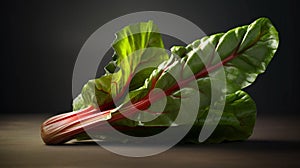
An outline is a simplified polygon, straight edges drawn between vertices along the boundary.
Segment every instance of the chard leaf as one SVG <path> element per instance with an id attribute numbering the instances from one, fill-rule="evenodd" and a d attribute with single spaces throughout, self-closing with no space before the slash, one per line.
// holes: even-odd
<path id="1" fill-rule="evenodd" d="M 186 47 L 180 46 L 174 46 L 171 50 L 173 53 L 177 54 L 185 60 L 187 65 L 190 67 L 196 76 L 205 68 L 208 68 L 219 63 L 216 55 L 220 56 L 226 76 L 227 88 L 226 87 L 227 93 L 232 93 L 248 86 L 255 81 L 256 77 L 260 74 L 263 73 L 276 52 L 279 42 L 278 33 L 268 18 L 264 18 L 258 19 L 248 26 L 241 26 L 224 33 L 220 33 L 205 37 L 190 44 Z M 218 76 L 218 73 L 222 73 L 218 67 L 212 69 L 210 75 L 210 80 Z M 198 80 L 206 80 L 206 78 L 201 78 Z M 203 62 L 210 66 L 206 67 Z"/>
<path id="2" fill-rule="evenodd" d="M 244 26 L 233 29 L 224 34 L 219 34 L 210 37 L 206 40 L 214 41 L 210 43 L 215 46 L 217 54 L 221 57 L 224 67 L 226 77 L 227 87 L 227 93 L 232 93 L 236 91 L 244 88 L 252 84 L 255 80 L 259 74 L 263 73 L 276 52 L 279 42 L 278 33 L 275 28 L 272 24 L 269 19 L 265 18 L 260 18 L 248 26 Z M 220 71 L 216 70 L 210 76 L 217 76 Z M 210 61 L 214 64 L 215 60 Z"/>
<path id="3" fill-rule="evenodd" d="M 225 141 L 229 141 L 246 140 L 252 133 L 256 118 L 256 105 L 252 98 L 244 91 L 240 90 L 234 93 L 226 95 L 226 105 L 223 111 L 222 116 L 218 125 L 212 134 L 204 143 L 219 143 Z M 127 134 L 134 136 L 150 136 L 156 134 L 165 129 L 169 125 L 162 125 L 153 123 L 152 125 L 134 125 L 134 122 L 128 120 L 124 120 L 118 124 L 123 123 L 123 126 L 130 127 L 134 127 L 137 129 L 130 129 L 130 131 L 121 131 Z M 206 117 L 208 112 L 208 108 L 201 109 L 202 115 L 198 117 L 194 124 L 192 128 L 185 137 L 182 141 L 183 142 L 199 143 L 198 139 L 201 130 L 205 122 L 207 122 L 210 124 L 211 121 L 207 121 Z M 162 119 L 160 122 L 164 120 Z M 166 126 L 164 127 L 160 126 Z"/>
<path id="4" fill-rule="evenodd" d="M 256 118 L 256 104 L 246 92 L 240 90 L 234 93 L 226 95 L 226 105 L 222 114 L 222 116 L 218 125 L 211 136 L 205 142 L 214 143 L 219 143 L 223 141 L 229 141 L 244 140 L 248 138 L 252 133 Z M 206 118 L 208 110 L 207 108 L 203 110 L 203 114 L 196 121 L 193 127 L 183 141 L 193 142 L 198 143 L 198 136 L 203 126 L 207 119 Z"/>
<path id="5" fill-rule="evenodd" d="M 231 108 L 232 112 L 239 114 L 239 110 L 243 110 L 244 105 L 242 101 L 244 95 L 250 103 L 249 110 L 255 113 L 255 108 L 254 103 L 248 95 L 240 90 L 254 82 L 258 74 L 263 73 L 273 56 L 278 46 L 278 34 L 275 28 L 267 18 L 260 18 L 248 26 L 244 26 L 233 29 L 227 32 L 205 37 L 192 43 L 186 47 L 177 46 L 172 48 L 173 53 L 179 54 L 179 57 L 173 56 L 168 60 L 162 63 L 158 69 L 154 71 L 142 87 L 136 90 L 132 91 L 134 102 L 137 102 L 145 97 L 153 88 L 153 80 L 155 84 L 154 88 L 158 88 L 167 92 L 178 83 L 170 73 L 179 75 L 177 79 L 187 80 L 189 77 L 186 69 L 191 69 L 197 81 L 198 86 L 201 98 L 198 115 L 198 118 L 204 117 L 210 104 L 211 94 L 211 80 L 220 80 L 218 75 L 221 71 L 220 67 L 224 66 L 227 83 L 226 94 L 230 94 L 225 98 L 232 99 L 235 95 L 237 99 L 241 99 L 241 107 L 237 106 L 232 106 L 230 101 L 226 101 L 225 110 Z M 153 126 L 170 126 L 176 117 L 181 101 L 186 101 L 188 105 L 193 101 L 192 96 L 186 96 L 194 88 L 188 85 L 178 90 L 174 90 L 167 95 L 167 104 L 162 114 L 154 120 L 147 122 L 140 122 L 131 120 L 126 118 L 113 123 L 114 125 L 135 127 L 136 126 L 152 127 Z M 220 128 L 227 118 L 229 123 L 234 124 L 240 122 L 240 118 L 233 118 L 230 113 L 222 115 Z M 253 128 L 253 118 L 244 118 L 250 124 L 245 131 L 251 132 Z M 152 114 L 140 111 L 136 113 L 136 118 L 142 118 Z M 222 62 L 217 62 L 216 55 L 220 56 Z M 184 98 L 176 96 L 176 94 L 185 95 Z M 240 138 L 245 137 L 241 132 Z M 157 115 L 153 113 L 153 118 Z M 180 125 L 185 123 L 175 123 Z M 210 72 L 210 76 L 206 75 Z M 205 66 L 203 62 L 206 62 Z M 230 140 L 230 138 L 224 138 Z"/>
<path id="6" fill-rule="evenodd" d="M 131 89 L 139 88 L 143 84 L 145 79 L 148 78 L 154 67 L 156 67 L 162 62 L 168 59 L 168 54 L 164 51 L 164 47 L 161 36 L 156 25 L 151 21 L 147 22 L 143 22 L 127 26 L 120 31 L 116 33 L 116 38 L 112 46 L 115 51 L 113 59 L 105 68 L 106 74 L 99 78 L 88 81 L 84 86 L 81 93 L 73 102 L 73 109 L 78 110 L 86 107 L 90 105 L 98 106 L 104 110 L 114 107 L 113 99 L 117 101 L 123 98 L 127 88 L 131 85 Z M 131 81 L 134 76 L 138 76 L 135 80 Z M 146 67 L 149 67 L 148 70 L 142 70 Z M 118 67 L 118 71 L 114 71 L 117 69 Z"/>

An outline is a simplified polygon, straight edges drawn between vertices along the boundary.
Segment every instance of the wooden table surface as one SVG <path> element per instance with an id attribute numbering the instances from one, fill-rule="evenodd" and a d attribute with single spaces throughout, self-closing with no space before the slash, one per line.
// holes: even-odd
<path id="1" fill-rule="evenodd" d="M 97 167 L 107 168 L 114 167 L 130 168 L 139 167 L 145 168 L 162 167 L 168 167 L 172 168 L 181 167 L 300 167 L 300 124 L 299 117 L 289 117 L 285 118 L 275 117 L 260 117 L 257 121 L 253 135 L 246 142 L 237 142 L 217 144 L 187 145 L 178 145 L 163 153 L 153 156 L 141 158 L 131 158 L 117 155 L 110 152 L 93 143 L 71 143 L 60 146 L 48 146 L 44 145 L 40 137 L 40 124 L 49 116 L 27 115 L 7 115 L 1 116 L 0 123 L 0 167 Z"/>

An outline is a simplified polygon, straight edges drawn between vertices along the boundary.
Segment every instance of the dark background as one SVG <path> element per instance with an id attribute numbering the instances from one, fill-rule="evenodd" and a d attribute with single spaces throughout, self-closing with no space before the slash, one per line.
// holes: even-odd
<path id="1" fill-rule="evenodd" d="M 277 29 L 280 37 L 280 45 L 278 51 L 269 66 L 265 74 L 259 76 L 255 83 L 246 89 L 257 103 L 258 115 L 298 115 L 297 106 L 299 102 L 299 63 L 298 44 L 296 36 L 299 28 L 299 20 L 296 15 L 298 8 L 295 1 L 265 1 L 261 0 L 241 1 L 198 1 L 161 1 L 120 1 L 110 0 L 105 3 L 98 1 L 13 1 L 2 5 L 2 18 L 1 32 L 2 36 L 1 71 L 1 84 L 2 108 L 1 113 L 46 113 L 55 114 L 71 110 L 72 100 L 72 70 L 78 54 L 83 44 L 92 33 L 104 24 L 115 18 L 129 13 L 148 10 L 155 10 L 173 13 L 181 16 L 195 23 L 208 35 L 219 32 L 223 32 L 240 25 L 248 24 L 262 16 L 270 18 Z"/>

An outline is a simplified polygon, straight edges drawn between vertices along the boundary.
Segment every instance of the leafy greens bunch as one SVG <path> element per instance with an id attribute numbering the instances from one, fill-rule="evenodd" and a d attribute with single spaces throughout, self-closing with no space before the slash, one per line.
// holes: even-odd
<path id="1" fill-rule="evenodd" d="M 200 102 L 197 116 L 190 131 L 185 137 L 183 141 L 198 142 L 198 135 L 204 123 L 211 104 L 211 93 L 212 89 L 211 80 L 218 80 L 218 73 L 225 72 L 226 88 L 222 91 L 225 95 L 225 106 L 220 120 L 212 135 L 205 141 L 217 143 L 224 141 L 246 140 L 252 133 L 256 117 L 256 104 L 247 93 L 241 90 L 254 82 L 257 76 L 265 71 L 268 65 L 277 49 L 279 41 L 276 29 L 268 18 L 260 18 L 249 25 L 238 27 L 226 32 L 204 37 L 186 46 L 175 46 L 171 48 L 172 55 L 166 53 L 162 39 L 157 27 L 152 21 L 139 23 L 127 26 L 120 31 L 116 33 L 116 39 L 112 45 L 115 52 L 110 63 L 105 68 L 106 73 L 99 78 L 88 81 L 78 96 L 73 102 L 73 112 L 64 113 L 50 118 L 41 125 L 41 134 L 43 141 L 47 144 L 60 144 L 75 138 L 81 139 L 86 138 L 85 129 L 93 129 L 102 125 L 105 120 L 117 129 L 127 134 L 138 136 L 147 136 L 152 135 L 168 127 L 184 125 L 185 123 L 174 123 L 181 102 L 190 97 L 195 91 L 200 93 Z M 155 106 L 161 102 L 162 97 L 166 98 L 164 111 L 156 111 L 146 112 L 151 106 Z M 147 116 L 156 116 L 150 121 L 139 121 L 138 119 Z M 162 90 L 150 98 L 149 94 L 156 89 Z M 196 80 L 197 88 L 190 87 L 191 80 Z M 174 72 L 180 76 L 177 81 L 169 72 Z M 98 129 L 99 135 L 106 130 L 103 125 L 102 129 Z M 134 116 L 137 120 L 130 119 L 125 116 Z M 192 77 L 187 72 L 187 68 L 192 72 Z"/>

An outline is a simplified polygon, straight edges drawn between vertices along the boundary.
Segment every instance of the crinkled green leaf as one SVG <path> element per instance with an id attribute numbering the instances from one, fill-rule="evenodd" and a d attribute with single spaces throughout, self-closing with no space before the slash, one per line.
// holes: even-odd
<path id="1" fill-rule="evenodd" d="M 277 49 L 279 41 L 278 37 L 278 33 L 275 28 L 271 23 L 269 19 L 265 18 L 260 18 L 248 26 L 244 26 L 233 29 L 224 34 L 219 34 L 215 36 L 220 39 L 216 42 L 210 44 L 215 45 L 216 53 L 220 56 L 223 61 L 230 56 L 235 55 L 235 58 L 224 64 L 224 68 L 226 76 L 227 86 L 227 93 L 231 93 L 244 88 L 248 86 L 255 81 L 257 76 L 265 71 L 267 66 L 273 57 Z M 211 74 L 211 76 L 217 76 L 220 71 L 216 71 Z M 212 38 L 216 39 L 216 37 L 212 36 L 208 39 Z M 212 65 L 215 61 L 217 60 L 212 60 Z"/>
<path id="2" fill-rule="evenodd" d="M 247 93 L 243 91 L 238 91 L 231 94 L 226 95 L 226 105 L 223 111 L 222 116 L 218 125 L 211 136 L 204 142 L 211 143 L 219 143 L 225 141 L 230 141 L 245 140 L 252 134 L 256 118 L 256 107 L 255 103 L 251 97 Z M 125 126 L 136 127 L 136 129 L 131 129 L 130 132 L 126 131 L 122 131 L 133 136 L 148 136 L 153 135 L 162 131 L 168 126 L 155 124 L 149 125 L 134 125 L 134 122 L 128 120 Z M 201 109 L 202 115 L 199 116 L 196 121 L 192 128 L 182 141 L 182 142 L 186 142 L 199 143 L 198 140 L 200 132 L 204 124 L 208 112 L 208 108 Z"/>
<path id="3" fill-rule="evenodd" d="M 149 69 L 157 67 L 162 62 L 168 59 L 168 54 L 164 51 L 164 47 L 161 36 L 156 25 L 151 21 L 148 22 L 143 22 L 127 26 L 120 31 L 116 33 L 116 39 L 112 45 L 115 52 L 113 56 L 113 60 L 105 67 L 106 73 L 105 75 L 99 78 L 91 80 L 84 86 L 80 95 L 73 101 L 73 109 L 76 110 L 84 108 L 90 105 L 109 107 L 112 108 L 113 104 L 112 99 L 117 100 L 122 99 L 127 90 L 131 84 L 131 89 L 135 89 L 143 84 L 145 79 L 148 78 L 153 69 L 149 71 L 143 70 L 145 67 Z M 135 80 L 131 81 L 134 76 L 137 76 Z"/>
<path id="4" fill-rule="evenodd" d="M 272 58 L 278 46 L 278 34 L 274 27 L 268 19 L 262 18 L 257 20 L 248 26 L 244 26 L 233 29 L 227 32 L 205 37 L 192 43 L 186 47 L 177 46 L 172 48 L 173 53 L 178 54 L 180 57 L 173 57 L 161 64 L 159 69 L 153 72 L 149 79 L 146 80 L 145 85 L 137 90 L 133 91 L 135 102 L 144 97 L 151 88 L 152 81 L 156 81 L 155 88 L 159 88 L 166 91 L 173 86 L 180 80 L 184 80 L 188 78 L 187 68 L 196 76 L 205 68 L 205 64 L 207 69 L 211 66 L 217 65 L 219 63 L 216 58 L 219 55 L 223 64 L 227 82 L 226 94 L 243 95 L 248 96 L 240 90 L 251 84 L 256 78 L 258 74 L 263 73 L 266 67 Z M 188 97 L 184 97 L 176 96 L 176 94 L 181 94 L 186 95 L 186 89 L 193 89 L 188 85 L 184 88 L 177 91 L 173 94 L 167 96 L 167 104 L 162 114 L 154 120 L 149 122 L 136 122 L 129 119 L 124 119 L 113 124 L 123 126 L 150 126 L 170 126 L 176 117 L 181 101 L 194 102 Z M 205 115 L 211 102 L 211 80 L 220 80 L 218 74 L 222 70 L 217 68 L 212 70 L 210 76 L 205 75 L 197 77 L 197 82 L 200 95 L 199 118 Z M 225 113 L 222 117 L 220 125 L 216 131 L 222 127 L 221 124 L 227 121 L 233 125 L 240 122 L 242 118 L 233 118 L 230 113 Z M 225 109 L 228 110 L 230 106 L 234 108 L 233 112 L 239 114 L 239 107 L 241 111 L 245 105 L 243 101 L 235 100 L 235 106 L 226 103 Z M 254 102 L 248 97 L 251 106 L 250 111 L 255 113 L 255 107 Z M 151 115 L 151 113 L 145 113 L 141 111 L 136 114 L 137 119 L 143 115 Z M 251 125 L 247 128 L 248 132 L 253 129 L 252 118 L 247 122 Z M 238 135 L 242 133 L 237 132 L 237 136 L 242 139 L 246 136 Z M 227 98 L 232 98 L 232 95 L 228 95 Z M 231 58 L 229 61 L 225 60 Z M 168 74 L 172 72 L 173 75 Z M 230 138 L 224 138 L 230 140 Z"/>
<path id="5" fill-rule="evenodd" d="M 230 94 L 226 96 L 226 105 L 223 112 L 220 120 L 217 127 L 214 131 L 212 135 L 205 141 L 207 142 L 214 143 L 218 143 L 224 141 L 229 141 L 244 140 L 248 138 L 252 134 L 256 118 L 256 107 L 255 103 L 247 93 L 243 91 L 237 91 L 237 92 Z M 203 125 L 206 120 L 208 109 L 204 109 L 203 114 L 198 118 L 193 127 L 185 138 L 184 141 L 194 142 L 198 143 L 198 137 Z"/>

